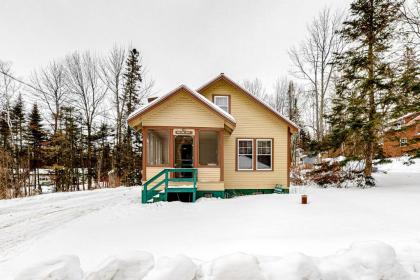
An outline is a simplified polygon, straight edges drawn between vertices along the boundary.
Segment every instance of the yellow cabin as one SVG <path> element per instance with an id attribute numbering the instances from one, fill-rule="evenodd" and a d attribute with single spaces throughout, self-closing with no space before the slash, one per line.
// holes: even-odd
<path id="1" fill-rule="evenodd" d="M 222 73 L 195 91 L 184 85 L 152 101 L 129 116 L 128 124 L 133 128 L 143 133 L 143 154 L 142 181 L 144 182 L 142 199 L 143 203 L 164 200 L 194 201 L 199 197 L 229 197 L 242 194 L 263 193 L 272 193 L 274 190 L 288 192 L 289 185 L 290 153 L 290 136 L 299 129 L 296 125 Z"/>

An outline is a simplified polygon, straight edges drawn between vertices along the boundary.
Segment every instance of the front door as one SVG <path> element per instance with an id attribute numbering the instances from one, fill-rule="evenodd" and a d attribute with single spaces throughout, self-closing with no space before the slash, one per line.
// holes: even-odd
<path id="1" fill-rule="evenodd" d="M 192 136 L 180 135 L 176 135 L 174 140 L 174 162 L 175 168 L 193 168 L 194 158 L 193 159 L 194 150 L 193 145 L 194 139 Z M 175 173 L 175 177 L 189 178 L 193 177 L 191 172 L 183 172 L 181 173 Z"/>

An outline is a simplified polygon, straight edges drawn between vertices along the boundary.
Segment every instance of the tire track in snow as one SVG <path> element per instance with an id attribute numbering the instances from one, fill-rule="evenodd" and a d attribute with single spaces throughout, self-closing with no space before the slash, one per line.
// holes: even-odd
<path id="1" fill-rule="evenodd" d="M 72 193 L 48 194 L 35 197 L 11 200 L 11 201 L 0 202 L 0 262 L 7 260 L 9 255 L 18 253 L 34 240 L 39 238 L 61 226 L 81 217 L 85 216 L 97 211 L 123 203 L 130 204 L 139 200 L 139 193 L 138 188 L 118 188 Z"/>

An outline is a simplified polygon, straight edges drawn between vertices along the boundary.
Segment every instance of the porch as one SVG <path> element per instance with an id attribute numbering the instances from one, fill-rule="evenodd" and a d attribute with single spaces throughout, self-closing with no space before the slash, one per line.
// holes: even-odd
<path id="1" fill-rule="evenodd" d="M 168 193 L 179 193 L 186 192 L 195 194 L 190 200 L 195 201 L 197 192 L 202 196 L 212 195 L 212 193 L 220 193 L 224 191 L 224 162 L 223 153 L 225 128 L 209 127 L 204 128 L 192 127 L 170 127 L 146 126 L 142 128 L 144 142 L 143 171 L 143 182 L 148 188 L 161 195 L 160 200 L 168 200 Z M 151 200 L 148 195 L 146 200 Z M 167 176 L 162 180 L 163 176 Z M 194 191 L 190 191 L 193 187 Z"/>

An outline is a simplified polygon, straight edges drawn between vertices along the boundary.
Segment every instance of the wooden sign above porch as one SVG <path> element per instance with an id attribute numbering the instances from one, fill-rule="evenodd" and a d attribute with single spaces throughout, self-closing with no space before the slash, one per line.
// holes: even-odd
<path id="1" fill-rule="evenodd" d="M 178 129 L 174 129 L 173 131 L 173 135 L 183 135 L 194 136 L 195 134 L 195 130 L 193 129 L 187 129 L 182 128 Z"/>

